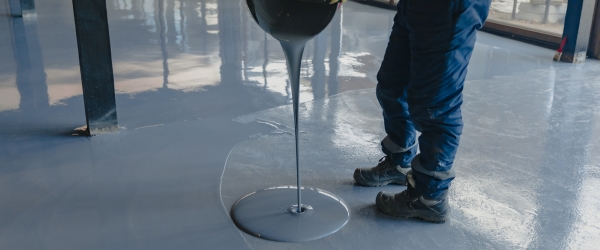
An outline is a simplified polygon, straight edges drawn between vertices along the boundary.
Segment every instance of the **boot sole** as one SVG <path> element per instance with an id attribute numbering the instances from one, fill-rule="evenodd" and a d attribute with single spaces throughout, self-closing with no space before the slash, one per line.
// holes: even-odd
<path id="1" fill-rule="evenodd" d="M 378 187 L 385 186 L 391 184 L 395 184 L 403 186 L 406 186 L 406 181 L 403 182 L 397 181 L 377 182 L 379 183 L 372 182 L 358 181 L 355 180 L 358 185 L 369 187 Z"/>
<path id="2" fill-rule="evenodd" d="M 389 215 L 398 218 L 404 218 L 402 219 L 411 218 L 417 218 L 427 222 L 435 223 L 440 224 L 445 223 L 446 219 L 444 218 L 437 218 L 425 216 L 414 213 L 407 215 L 399 215 L 387 214 Z"/>
<path id="3" fill-rule="evenodd" d="M 391 184 L 395 184 L 403 186 L 407 185 L 406 179 L 402 180 L 392 180 L 381 182 L 372 182 L 366 181 L 362 179 L 359 172 L 355 171 L 353 176 L 356 183 L 363 186 L 372 187 L 378 187 L 387 185 Z"/>

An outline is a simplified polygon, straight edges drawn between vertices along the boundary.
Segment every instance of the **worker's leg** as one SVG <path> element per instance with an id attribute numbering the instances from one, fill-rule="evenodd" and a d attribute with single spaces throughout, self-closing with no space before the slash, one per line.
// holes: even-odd
<path id="1" fill-rule="evenodd" d="M 416 153 L 416 132 L 409 115 L 407 100 L 407 93 L 411 75 L 410 70 L 410 60 L 411 56 L 408 31 L 405 26 L 404 20 L 400 19 L 401 15 L 399 12 L 394 19 L 394 25 L 389 40 L 382 64 L 377 75 L 378 85 L 377 83 L 376 94 L 383 111 L 384 126 L 387 136 L 381 142 L 383 152 L 387 155 L 391 155 L 395 164 L 404 167 L 409 166 Z"/>
<path id="2" fill-rule="evenodd" d="M 451 181 L 454 177 L 452 166 L 458 147 L 463 125 L 461 111 L 463 84 L 466 76 L 468 63 L 475 44 L 476 34 L 476 29 L 481 28 L 486 17 L 489 4 L 483 4 L 478 0 L 468 1 L 404 0 L 404 17 L 408 28 L 411 52 L 411 70 L 412 74 L 408 94 L 408 100 L 411 119 L 417 128 L 422 134 L 419 139 L 421 154 L 413 160 L 412 166 L 416 183 L 416 188 L 425 198 L 436 199 L 445 197 Z"/>
<path id="3" fill-rule="evenodd" d="M 444 222 L 448 213 L 447 191 L 455 175 L 452 166 L 458 147 L 463 125 L 460 107 L 462 103 L 462 91 L 468 64 L 475 42 L 476 29 L 481 28 L 488 12 L 490 1 L 475 0 L 471 1 L 465 0 L 444 1 L 432 0 L 402 0 L 399 10 L 409 32 L 411 55 L 410 69 L 411 75 L 408 93 L 409 115 L 416 129 L 422 133 L 419 139 L 420 154 L 412 160 L 412 172 L 409 176 L 409 187 L 405 192 L 392 196 L 380 193 L 377 198 L 378 207 L 386 213 L 402 217 L 418 217 L 438 222 Z M 424 209 L 412 209 L 419 207 Z"/>
<path id="4" fill-rule="evenodd" d="M 378 83 L 376 90 L 377 97 L 383 110 L 384 125 L 387 135 L 381 142 L 382 150 L 387 156 L 377 166 L 370 168 L 359 168 L 355 170 L 354 178 L 358 184 L 366 186 L 380 186 L 392 183 L 406 185 L 406 174 L 410 169 L 410 164 L 416 153 L 416 132 L 409 117 L 407 101 L 407 93 L 410 77 L 410 52 L 408 31 L 401 20 L 396 15 L 383 62 L 377 75 Z"/>

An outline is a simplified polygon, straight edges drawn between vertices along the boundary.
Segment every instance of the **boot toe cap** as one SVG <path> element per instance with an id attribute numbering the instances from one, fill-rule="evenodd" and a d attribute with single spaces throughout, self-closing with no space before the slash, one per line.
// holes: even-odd
<path id="1" fill-rule="evenodd" d="M 363 176 L 363 169 L 357 168 L 355 171 L 353 176 L 355 181 L 359 184 L 362 185 L 366 185 L 371 186 L 367 184 L 372 181 L 370 180 L 369 180 Z"/>
<path id="2" fill-rule="evenodd" d="M 390 206 L 393 204 L 390 204 L 390 201 L 393 201 L 393 196 L 391 196 L 382 191 L 380 192 L 379 192 L 376 198 L 376 204 L 378 208 L 378 209 L 387 214 L 389 214 L 391 209 L 390 210 Z"/>

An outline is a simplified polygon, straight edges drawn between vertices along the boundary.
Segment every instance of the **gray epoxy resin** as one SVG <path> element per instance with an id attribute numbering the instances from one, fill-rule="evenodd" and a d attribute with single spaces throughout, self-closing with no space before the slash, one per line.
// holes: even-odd
<path id="1" fill-rule="evenodd" d="M 281 186 L 268 188 L 251 193 L 242 198 L 233 205 L 231 215 L 236 225 L 245 232 L 258 237 L 270 240 L 285 242 L 298 242 L 318 239 L 331 234 L 339 230 L 348 222 L 350 214 L 348 207 L 341 199 L 334 194 L 323 190 L 307 187 L 302 187 L 303 200 L 307 205 L 303 204 L 301 213 L 296 212 L 295 200 L 296 186 Z"/>
<path id="2" fill-rule="evenodd" d="M 295 137 L 296 172 L 297 186 L 275 187 L 257 191 L 242 198 L 232 207 L 231 215 L 236 225 L 247 233 L 263 238 L 276 241 L 293 242 L 313 240 L 323 237 L 335 232 L 345 225 L 349 218 L 349 210 L 340 198 L 331 193 L 319 189 L 301 187 L 299 160 L 298 124 L 299 88 L 301 61 L 306 42 L 322 31 L 332 19 L 339 4 L 321 0 L 291 0 L 287 1 L 269 0 L 247 0 L 248 7 L 253 17 L 260 27 L 279 41 L 285 54 L 292 91 Z M 304 196 L 305 203 L 301 203 Z"/>

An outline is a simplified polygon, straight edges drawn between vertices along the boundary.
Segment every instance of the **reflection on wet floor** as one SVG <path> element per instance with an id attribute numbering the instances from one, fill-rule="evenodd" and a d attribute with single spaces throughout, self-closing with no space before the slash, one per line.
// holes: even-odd
<path id="1" fill-rule="evenodd" d="M 255 165 L 273 160 L 280 167 L 293 158 L 293 151 L 287 152 L 291 122 L 290 93 L 283 54 L 278 43 L 267 35 L 252 21 L 241 0 L 107 0 L 121 133 L 93 138 L 70 136 L 73 129 L 85 124 L 71 0 L 42 0 L 20 20 L 0 15 L 0 56 L 0 249 L 209 249 L 280 248 L 239 233 L 220 202 L 219 181 L 228 157 L 224 186 L 237 159 L 256 160 Z M 373 93 L 376 72 L 383 56 L 394 12 L 347 1 L 329 27 L 306 46 L 301 77 L 301 99 L 306 110 L 300 122 L 302 144 L 321 143 L 314 147 L 304 146 L 306 155 L 318 151 L 318 157 L 306 159 L 308 184 L 341 195 L 355 212 L 346 229 L 313 244 L 329 248 L 341 247 L 352 241 L 355 247 L 369 248 L 374 232 L 396 232 L 380 243 L 397 249 L 408 243 L 412 248 L 427 248 L 448 245 L 471 249 L 490 248 L 590 249 L 600 243 L 599 212 L 600 163 L 598 92 L 599 62 L 591 60 L 582 65 L 552 62 L 553 51 L 479 32 L 465 87 L 465 132 L 456 166 L 461 175 L 453 188 L 454 218 L 443 226 L 423 224 L 416 221 L 393 221 L 372 209 L 374 195 L 380 190 L 353 187 L 350 173 L 356 167 L 374 163 L 381 156 L 377 145 L 384 133 Z M 247 167 L 247 181 L 227 185 L 230 191 L 250 192 L 270 185 L 251 188 L 242 184 L 266 173 L 275 176 L 272 169 Z M 424 234 L 430 243 L 421 243 Z M 371 231 L 358 228 L 367 225 Z M 0 14 L 7 11 L 0 5 Z"/>
<path id="2" fill-rule="evenodd" d="M 406 187 L 390 186 L 376 188 L 353 185 L 352 174 L 355 168 L 376 165 L 380 155 L 379 140 L 386 136 L 382 128 L 381 110 L 372 89 L 350 91 L 328 98 L 304 103 L 300 113 L 301 129 L 301 170 L 304 185 L 326 189 L 338 195 L 348 203 L 353 216 L 348 225 L 335 234 L 324 239 L 292 246 L 261 240 L 246 234 L 247 243 L 255 249 L 323 249 L 333 245 L 342 249 L 351 249 L 362 244 L 377 244 L 379 248 L 393 249 L 399 245 L 407 249 L 481 249 L 494 248 L 523 249 L 592 249 L 600 240 L 596 223 L 600 222 L 599 210 L 599 198 L 591 189 L 598 188 L 600 173 L 597 123 L 600 119 L 600 68 L 597 62 L 568 70 L 544 69 L 491 79 L 468 81 L 465 86 L 463 112 L 466 126 L 461 141 L 461 146 L 454 164 L 457 176 L 451 189 L 450 204 L 452 211 L 451 218 L 445 225 L 435 225 L 412 219 L 399 220 L 379 213 L 373 205 L 377 191 L 400 192 Z M 291 113 L 291 106 L 287 105 L 239 117 L 235 120 L 246 124 L 256 121 L 273 124 L 285 131 L 260 136 L 237 145 L 228 156 L 221 184 L 222 199 L 226 210 L 249 190 L 294 183 L 293 138 L 290 134 L 292 122 L 282 114 Z"/>
<path id="3" fill-rule="evenodd" d="M 114 0 L 108 2 L 110 25 L 117 93 L 131 95 L 162 89 L 170 89 L 185 92 L 201 91 L 220 84 L 222 79 L 241 82 L 245 85 L 261 88 L 279 102 L 290 102 L 290 95 L 284 58 L 277 42 L 264 34 L 257 25 L 252 22 L 245 8 L 236 1 L 216 1 Z M 375 87 L 376 81 L 375 77 L 391 25 L 392 11 L 373 10 L 354 4 L 346 4 L 326 30 L 308 44 L 304 57 L 302 84 L 302 101 L 322 98 L 353 89 Z M 35 10 L 4 28 L 8 36 L 3 44 L 15 43 L 15 63 L 8 60 L 3 62 L 4 69 L 26 64 L 23 60 L 34 62 L 29 69 L 37 75 L 46 74 L 47 90 L 41 88 L 36 91 L 47 92 L 49 105 L 60 105 L 70 98 L 81 95 L 75 42 L 72 30 L 73 22 L 67 18 L 70 14 L 69 1 L 56 1 L 51 4 L 44 2 L 38 3 L 39 15 Z M 483 62 L 472 65 L 469 79 L 487 78 L 499 75 L 548 66 L 550 62 L 526 55 L 512 54 L 510 50 L 499 47 L 482 45 L 477 48 L 473 62 Z M 4 94 L 11 97 L 3 98 L 0 110 L 16 109 L 20 105 L 14 95 L 6 94 L 17 91 L 10 78 L 14 69 L 0 74 Z M 19 40 L 27 39 L 27 48 L 21 48 Z M 3 54 L 10 54 L 10 46 L 3 46 Z M 502 60 L 487 60 L 491 57 L 500 57 Z M 51 32 L 57 26 L 65 27 Z M 231 12 L 237 15 L 218 14 Z M 39 24 L 42 28 L 38 34 Z"/>

